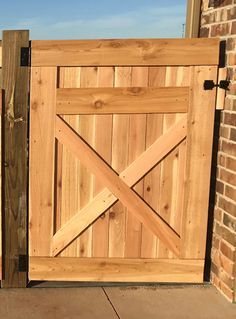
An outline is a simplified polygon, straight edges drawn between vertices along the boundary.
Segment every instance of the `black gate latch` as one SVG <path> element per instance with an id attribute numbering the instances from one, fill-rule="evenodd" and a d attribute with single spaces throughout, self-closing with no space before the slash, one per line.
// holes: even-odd
<path id="1" fill-rule="evenodd" d="M 218 83 L 220 84 L 215 84 L 213 80 L 205 80 L 204 83 L 204 90 L 211 90 L 215 87 L 218 87 L 225 90 L 229 90 L 229 87 L 230 81 L 226 80 L 222 80 Z"/>

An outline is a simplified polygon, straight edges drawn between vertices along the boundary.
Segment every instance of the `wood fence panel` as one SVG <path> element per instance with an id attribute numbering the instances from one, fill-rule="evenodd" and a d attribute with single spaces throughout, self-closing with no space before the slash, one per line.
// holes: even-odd
<path id="1" fill-rule="evenodd" d="M 215 91 L 204 91 L 203 84 L 206 79 L 217 80 L 218 42 L 208 40 L 201 44 L 195 40 L 166 42 L 148 40 L 118 41 L 66 41 L 52 42 L 37 41 L 32 43 L 32 53 L 34 64 L 47 71 L 52 62 L 52 56 L 56 54 L 54 64 L 57 68 L 56 82 L 48 97 L 56 95 L 49 113 L 53 115 L 56 130 L 50 150 L 55 157 L 47 166 L 51 165 L 50 181 L 54 202 L 53 207 L 47 208 L 47 229 L 50 252 L 43 254 L 37 246 L 37 239 L 30 235 L 30 244 L 38 252 L 30 255 L 30 278 L 34 280 L 129 281 L 164 281 L 203 282 L 205 240 L 201 234 L 206 234 L 206 222 L 209 187 L 210 160 L 215 102 Z M 175 58 L 161 66 L 164 60 L 158 60 L 158 48 L 177 54 Z M 184 61 L 175 50 L 183 45 L 182 56 L 188 49 L 192 60 L 195 55 L 195 62 Z M 199 190 L 196 181 L 199 174 L 198 162 L 207 179 L 200 178 L 200 184 L 204 189 L 204 196 Z M 207 113 L 211 123 L 207 129 L 204 116 L 203 129 L 200 128 L 200 116 Z M 193 47 L 197 47 L 196 52 L 204 47 L 207 52 L 205 57 L 196 58 Z M 40 230 L 36 217 L 30 234 Z M 141 48 L 139 52 L 132 51 L 138 42 Z M 31 131 L 31 144 L 35 137 L 35 132 Z M 147 56 L 151 47 L 153 51 L 153 57 Z M 46 143 L 42 145 L 42 155 L 46 150 Z M 200 212 L 196 217 L 194 207 Z M 126 51 L 126 63 L 119 65 L 125 58 Z M 31 101 L 37 95 L 35 89 Z M 146 44 L 148 52 L 143 52 Z M 65 55 L 58 52 L 59 47 Z M 39 80 L 36 85 L 43 86 Z M 205 142 L 209 135 L 211 141 Z M 209 58 L 209 51 L 214 55 Z M 183 61 L 179 66 L 176 61 Z"/>

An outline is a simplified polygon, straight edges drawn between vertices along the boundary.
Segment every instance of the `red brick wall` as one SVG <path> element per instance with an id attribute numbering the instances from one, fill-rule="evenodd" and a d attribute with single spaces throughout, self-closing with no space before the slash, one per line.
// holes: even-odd
<path id="1" fill-rule="evenodd" d="M 216 188 L 214 202 L 214 212 L 213 233 L 211 255 L 212 262 L 211 265 L 211 280 L 216 287 L 231 301 L 236 301 L 236 294 L 235 290 L 236 280 L 236 254 L 235 250 L 236 244 L 236 0 L 202 0 L 202 7 L 200 37 L 219 37 L 226 42 L 227 55 L 226 59 L 227 63 L 227 74 L 231 81 L 230 91 L 226 94 L 225 109 L 218 118 L 218 122 L 215 126 L 219 125 L 219 134 L 215 136 L 217 140 L 215 144 L 218 145 L 216 177 Z"/>

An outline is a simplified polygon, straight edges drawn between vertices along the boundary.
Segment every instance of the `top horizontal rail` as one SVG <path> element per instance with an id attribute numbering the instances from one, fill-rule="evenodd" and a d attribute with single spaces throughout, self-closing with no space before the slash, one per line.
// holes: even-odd
<path id="1" fill-rule="evenodd" d="M 184 66 L 197 65 L 218 65 L 219 59 L 219 39 L 133 39 L 99 40 L 37 40 L 31 41 L 32 53 L 31 65 L 40 67 L 47 66 L 137 66 L 150 66 L 167 65 L 171 66 L 178 65 Z"/>

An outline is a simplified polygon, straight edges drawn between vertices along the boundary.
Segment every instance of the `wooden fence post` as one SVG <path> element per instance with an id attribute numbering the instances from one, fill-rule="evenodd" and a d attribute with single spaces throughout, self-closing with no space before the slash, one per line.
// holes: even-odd
<path id="1" fill-rule="evenodd" d="M 29 83 L 29 69 L 27 65 L 23 66 L 22 53 L 27 55 L 27 48 L 29 48 L 29 30 L 17 31 L 13 31 L 3 31 L 2 46 L 2 87 L 4 91 L 3 116 L 3 153 L 2 157 L 3 165 L 2 171 L 3 175 L 2 201 L 3 205 L 3 276 L 2 287 L 6 288 L 15 287 L 26 287 L 27 283 L 27 271 L 22 263 L 27 257 L 27 191 L 28 185 L 27 160 L 28 105 Z"/>

